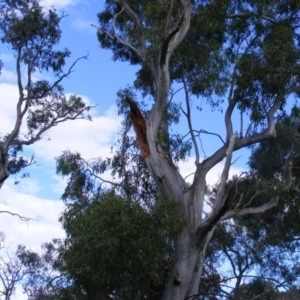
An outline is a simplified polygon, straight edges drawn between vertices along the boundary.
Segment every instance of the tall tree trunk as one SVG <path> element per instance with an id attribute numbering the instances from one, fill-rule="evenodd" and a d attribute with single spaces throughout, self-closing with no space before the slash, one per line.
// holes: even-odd
<path id="1" fill-rule="evenodd" d="M 200 250 L 198 245 L 196 244 L 195 237 L 185 228 L 177 240 L 175 245 L 176 253 L 174 265 L 164 294 L 163 300 L 182 300 L 193 295 L 198 294 L 199 290 L 199 285 L 204 263 L 205 257 L 206 248 L 212 236 L 214 229 L 208 232 L 205 238 L 205 242 L 203 248 Z"/>
<path id="2" fill-rule="evenodd" d="M 215 227 L 210 231 L 208 233 L 206 239 L 205 244 L 202 250 L 200 250 L 198 255 L 198 259 L 196 263 L 195 270 L 193 274 L 193 277 L 191 281 L 189 289 L 187 292 L 187 296 L 195 295 L 199 293 L 199 285 L 201 280 L 201 276 L 203 272 L 203 269 L 205 260 L 206 250 L 209 243 L 213 235 L 214 231 L 216 227 Z"/>
<path id="3" fill-rule="evenodd" d="M 181 300 L 185 298 L 190 286 L 192 280 L 199 254 L 199 250 L 195 243 L 194 238 L 188 230 L 189 229 L 185 228 L 177 240 L 175 245 L 176 253 L 174 265 L 164 294 L 163 300 Z"/>

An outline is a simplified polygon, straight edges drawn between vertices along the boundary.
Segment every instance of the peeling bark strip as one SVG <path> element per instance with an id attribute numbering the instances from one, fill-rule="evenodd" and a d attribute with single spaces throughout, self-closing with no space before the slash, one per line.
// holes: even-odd
<path id="1" fill-rule="evenodd" d="M 150 152 L 149 145 L 147 140 L 146 125 L 146 120 L 143 116 L 140 110 L 135 102 L 127 96 L 126 95 L 126 99 L 130 106 L 130 117 L 136 133 L 137 137 L 137 141 L 140 148 L 143 154 L 143 156 L 147 158 L 150 157 Z"/>

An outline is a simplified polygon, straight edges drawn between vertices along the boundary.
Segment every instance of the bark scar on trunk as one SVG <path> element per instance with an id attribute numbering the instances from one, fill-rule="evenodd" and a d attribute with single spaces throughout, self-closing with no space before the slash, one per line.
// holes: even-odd
<path id="1" fill-rule="evenodd" d="M 147 138 L 146 120 L 143 116 L 138 106 L 132 99 L 127 96 L 126 95 L 126 99 L 130 106 L 130 117 L 137 136 L 137 141 L 140 148 L 143 154 L 143 156 L 147 158 L 150 157 L 150 150 Z"/>

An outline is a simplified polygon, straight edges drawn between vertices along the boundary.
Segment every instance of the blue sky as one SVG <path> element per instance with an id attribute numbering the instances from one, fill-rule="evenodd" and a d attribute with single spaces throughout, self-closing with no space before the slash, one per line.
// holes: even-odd
<path id="1" fill-rule="evenodd" d="M 68 61 L 68 66 L 78 57 L 89 54 L 88 59 L 79 61 L 70 77 L 62 82 L 66 93 L 81 95 L 90 104 L 99 106 L 91 112 L 93 121 L 78 120 L 59 125 L 44 135 L 43 140 L 25 149 L 24 154 L 29 157 L 34 153 L 37 163 L 27 170 L 30 174 L 30 178 L 22 179 L 18 185 L 13 184 L 19 176 L 8 178 L 0 192 L 0 210 L 7 210 L 35 219 L 27 223 L 22 222 L 17 218 L 1 213 L 0 224 L 0 230 L 6 234 L 5 251 L 15 251 L 17 244 L 23 244 L 35 251 L 39 251 L 41 243 L 56 238 L 63 237 L 64 233 L 57 221 L 59 213 L 63 210 L 63 204 L 60 198 L 64 188 L 65 181 L 55 175 L 55 158 L 67 149 L 80 152 L 87 159 L 100 156 L 105 157 L 110 156 L 110 147 L 116 144 L 116 135 L 120 127 L 121 117 L 117 115 L 115 104 L 117 90 L 134 82 L 137 67 L 121 62 L 113 62 L 111 51 L 101 49 L 96 37 L 96 29 L 91 24 L 97 25 L 97 19 L 96 15 L 103 7 L 105 1 L 69 0 L 46 0 L 46 5 L 56 7 L 59 12 L 67 16 L 61 21 L 62 37 L 59 48 L 68 47 L 72 53 L 71 57 Z M 1 57 L 4 63 L 4 68 L 0 77 L 0 135 L 11 131 L 14 120 L 15 108 L 18 95 L 16 86 L 15 63 L 13 55 L 6 46 L 0 45 Z M 224 134 L 223 123 L 224 115 L 219 112 L 212 113 L 210 108 L 203 103 L 201 112 L 195 109 L 197 99 L 195 99 L 193 109 L 195 128 Z M 203 144 L 206 154 L 211 154 L 220 144 L 216 137 L 208 136 L 203 139 Z M 233 166 L 231 174 L 240 172 L 246 168 L 247 152 L 242 152 L 243 156 Z M 184 176 L 193 172 L 194 158 L 179 165 Z M 209 184 L 216 183 L 222 167 L 218 166 L 209 173 L 207 180 Z M 176 128 L 183 132 L 187 129 L 186 123 L 180 123 Z M 37 78 L 45 78 L 51 80 L 51 74 L 36 74 Z M 14 299 L 26 299 L 18 290 Z M 181 101 L 183 95 L 178 93 L 176 101 Z M 238 153 L 234 157 L 242 155 Z"/>

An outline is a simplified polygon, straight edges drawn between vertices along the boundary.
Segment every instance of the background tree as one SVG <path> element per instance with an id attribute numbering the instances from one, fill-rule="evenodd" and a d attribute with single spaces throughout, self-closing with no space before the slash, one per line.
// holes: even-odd
<path id="1" fill-rule="evenodd" d="M 277 197 L 271 198 L 264 203 L 252 202 L 245 204 L 239 198 L 237 181 L 232 181 L 226 185 L 233 152 L 275 136 L 275 114 L 281 114 L 289 96 L 299 97 L 299 1 L 280 1 L 264 2 L 242 1 L 193 1 L 188 0 L 174 1 L 107 1 L 104 10 L 98 14 L 99 20 L 98 37 L 102 47 L 111 49 L 115 59 L 125 60 L 141 66 L 135 84 L 144 94 L 152 97 L 153 102 L 149 101 L 150 113 L 143 115 L 131 95 L 126 96 L 131 110 L 131 119 L 136 132 L 137 141 L 144 157 L 148 169 L 162 195 L 176 204 L 186 225 L 175 243 L 175 261 L 163 299 L 183 299 L 197 294 L 205 255 L 206 248 L 217 225 L 223 220 L 236 216 L 261 213 L 275 206 Z M 170 103 L 169 94 L 171 84 L 181 81 L 185 95 L 183 115 L 187 118 L 190 137 L 193 143 L 196 164 L 192 185 L 188 184 L 170 159 L 169 148 L 169 124 L 164 117 Z M 213 133 L 220 138 L 221 145 L 211 156 L 200 160 L 200 153 L 196 138 L 196 132 L 193 127 L 190 104 L 190 100 L 193 95 L 206 99 L 214 107 L 219 107 L 225 111 L 224 126 L 225 133 Z M 221 175 L 211 212 L 203 218 L 203 206 L 206 187 L 205 177 L 208 171 L 225 158 L 224 168 Z M 238 134 L 234 129 L 233 117 L 236 112 L 241 115 Z"/>
<path id="2" fill-rule="evenodd" d="M 19 154 L 24 146 L 30 145 L 40 140 L 46 131 L 62 122 L 83 118 L 89 119 L 88 112 L 90 108 L 85 104 L 81 98 L 74 95 L 67 97 L 60 82 L 71 73 L 77 61 L 87 57 L 82 57 L 76 60 L 67 71 L 63 71 L 66 59 L 70 54 L 69 49 L 59 50 L 54 49 L 60 40 L 61 34 L 59 23 L 64 16 L 58 16 L 54 9 L 46 10 L 38 0 L 0 0 L 0 31 L 1 41 L 9 46 L 16 59 L 16 72 L 19 97 L 16 101 L 16 117 L 15 124 L 11 131 L 0 138 L 0 188 L 10 174 L 14 174 L 33 163 L 33 158 L 29 161 Z M 37 72 L 51 72 L 56 78 L 52 83 L 45 80 L 33 80 L 33 75 Z M 27 132 L 21 134 L 20 129 L 25 119 L 27 124 Z"/>
<path id="3" fill-rule="evenodd" d="M 16 253 L 3 255 L 1 256 L 0 283 L 1 288 L 0 295 L 1 299 L 9 300 L 14 298 L 16 289 L 23 287 L 23 292 L 26 296 L 28 300 L 55 299 L 81 299 L 79 298 L 74 298 L 72 295 L 77 294 L 70 285 L 70 283 L 65 275 L 58 271 L 59 260 L 58 257 L 58 249 L 60 244 L 60 240 L 53 240 L 53 242 L 42 245 L 42 250 L 40 254 L 25 248 L 25 246 L 19 245 L 16 251 Z"/>
<path id="4" fill-rule="evenodd" d="M 277 121 L 276 128 L 277 134 L 276 138 L 265 141 L 253 149 L 249 164 L 252 172 L 248 186 L 243 192 L 244 201 L 248 201 L 252 197 L 251 190 L 255 190 L 258 183 L 262 184 L 258 190 L 260 194 L 256 197 L 256 201 L 265 202 L 266 195 L 264 191 L 263 185 L 272 185 L 277 188 L 272 192 L 280 197 L 280 201 L 276 207 L 262 215 L 249 217 L 245 216 L 235 218 L 229 222 L 221 223 L 217 229 L 209 249 L 213 255 L 207 257 L 206 266 L 218 274 L 218 278 L 212 278 L 209 273 L 205 274 L 206 279 L 201 285 L 201 290 L 209 290 L 209 294 L 214 294 L 211 288 L 219 284 L 219 295 L 223 294 L 226 299 L 247 299 L 246 295 L 251 298 L 256 296 L 265 299 L 269 295 L 272 299 L 299 298 L 299 233 L 298 221 L 299 217 L 299 160 L 298 156 L 299 150 L 299 111 L 298 107 L 293 107 L 289 115 L 282 115 Z M 236 285 L 232 287 L 233 291 L 229 292 L 229 283 L 233 278 Z M 220 261 L 227 261 L 228 269 L 220 266 Z M 260 287 L 261 293 L 256 292 L 252 285 Z M 275 293 L 276 297 L 269 292 Z"/>
<path id="5" fill-rule="evenodd" d="M 26 280 L 26 277 L 33 275 L 37 268 L 38 259 L 38 255 L 35 253 L 27 251 L 25 255 L 25 248 L 19 245 L 15 255 L 11 255 L 7 253 L 6 257 L 1 257 L 0 269 L 1 291 L 0 290 L 1 299 L 8 300 L 12 299 L 13 296 L 18 285 L 21 285 L 24 280 Z"/>
<path id="6" fill-rule="evenodd" d="M 274 299 L 284 291 L 287 293 L 292 293 L 294 297 L 299 298 L 299 258 L 298 253 L 299 247 L 295 241 L 289 242 L 283 242 L 284 237 L 279 244 L 279 238 L 272 243 L 266 233 L 258 238 L 254 236 L 250 226 L 243 225 L 237 219 L 233 222 L 224 224 L 217 228 L 214 236 L 208 250 L 208 255 L 205 262 L 203 277 L 200 286 L 200 299 L 206 300 L 213 296 L 217 299 L 229 299 L 236 300 L 257 298 L 260 299 Z"/>

